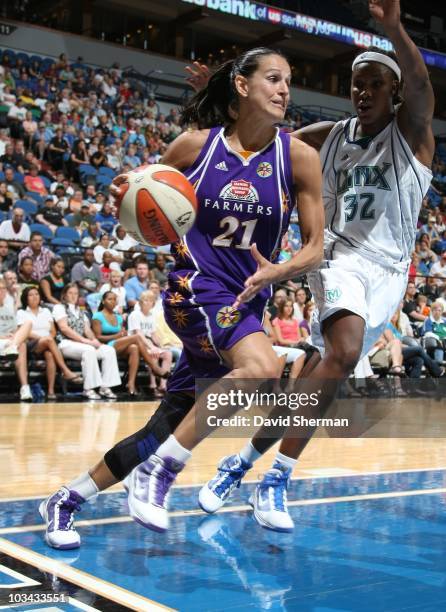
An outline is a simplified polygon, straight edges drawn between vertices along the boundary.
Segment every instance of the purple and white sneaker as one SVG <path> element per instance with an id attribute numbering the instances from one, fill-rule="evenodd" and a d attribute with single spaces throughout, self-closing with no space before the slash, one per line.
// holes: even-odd
<path id="1" fill-rule="evenodd" d="M 50 547 L 58 549 L 71 549 L 80 547 L 80 537 L 75 528 L 73 518 L 74 512 L 81 510 L 81 505 L 86 500 L 75 491 L 62 486 L 58 491 L 41 503 L 39 507 L 39 513 L 46 524 L 45 541 Z"/>
<path id="2" fill-rule="evenodd" d="M 162 458 L 154 454 L 134 469 L 123 482 L 128 494 L 128 504 L 131 517 L 137 522 L 143 526 L 154 531 L 163 532 L 168 529 L 169 521 L 167 505 L 170 488 L 179 472 L 183 469 L 184 465 L 169 457 Z"/>

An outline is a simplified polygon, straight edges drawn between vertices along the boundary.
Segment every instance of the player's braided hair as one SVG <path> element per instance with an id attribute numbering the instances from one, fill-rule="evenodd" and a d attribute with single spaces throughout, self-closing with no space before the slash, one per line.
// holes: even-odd
<path id="1" fill-rule="evenodd" d="M 234 82 L 236 76 L 241 75 L 248 78 L 257 70 L 260 58 L 270 55 L 283 55 L 280 51 L 264 47 L 257 47 L 243 53 L 233 60 L 228 60 L 219 67 L 210 78 L 206 87 L 195 94 L 186 106 L 181 110 L 181 125 L 195 124 L 200 128 L 206 128 L 233 123 L 238 107 L 238 97 Z"/>

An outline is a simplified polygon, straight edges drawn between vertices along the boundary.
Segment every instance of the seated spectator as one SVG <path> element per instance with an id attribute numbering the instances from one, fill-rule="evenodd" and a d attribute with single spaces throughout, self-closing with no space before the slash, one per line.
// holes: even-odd
<path id="1" fill-rule="evenodd" d="M 288 298 L 279 305 L 277 317 L 272 321 L 272 325 L 275 330 L 278 345 L 288 347 L 297 348 L 302 341 L 302 338 L 299 329 L 299 324 L 297 320 L 293 318 L 293 300 Z"/>
<path id="2" fill-rule="evenodd" d="M 311 323 L 312 317 L 315 307 L 315 303 L 310 300 L 305 305 L 303 313 L 303 320 L 300 321 L 299 326 L 299 330 L 301 334 L 303 340 L 307 340 L 311 335 Z"/>
<path id="3" fill-rule="evenodd" d="M 134 310 L 129 316 L 128 323 L 128 327 L 129 335 L 140 335 L 144 341 L 151 357 L 157 361 L 165 372 L 170 372 L 172 364 L 172 353 L 160 347 L 160 341 L 156 332 L 154 318 L 152 311 L 155 303 L 155 295 L 150 291 L 145 291 L 141 293 L 138 301 L 140 306 L 138 310 Z M 155 397 L 162 397 L 166 391 L 166 379 L 161 377 L 159 386 L 156 385 L 156 379 L 151 372 L 149 386 L 155 394 Z"/>
<path id="4" fill-rule="evenodd" d="M 273 320 L 277 317 L 278 309 L 281 303 L 286 300 L 288 296 L 286 290 L 280 288 L 275 291 L 273 295 L 272 302 L 268 304 L 268 310 L 271 316 L 271 320 Z"/>
<path id="5" fill-rule="evenodd" d="M 305 305 L 308 300 L 308 296 L 306 290 L 303 288 L 298 288 L 295 293 L 295 297 L 293 307 L 293 317 L 299 322 L 304 320 L 304 313 Z"/>
<path id="6" fill-rule="evenodd" d="M 134 257 L 137 250 L 138 242 L 133 237 L 128 234 L 123 226 L 119 225 L 114 227 L 112 234 L 112 247 L 120 253 L 123 257 L 123 261 L 121 265 L 122 270 L 128 270 L 134 267 Z"/>
<path id="7" fill-rule="evenodd" d="M 5 148 L 5 152 L 0 158 L 0 162 L 3 168 L 7 168 L 9 166 L 17 170 L 18 170 L 14 153 L 14 148 L 12 144 L 8 143 Z"/>
<path id="8" fill-rule="evenodd" d="M 136 147 L 133 145 L 129 145 L 127 153 L 124 158 L 123 161 L 123 165 L 128 165 L 130 168 L 132 170 L 141 165 L 141 160 L 136 153 Z"/>
<path id="9" fill-rule="evenodd" d="M 87 149 L 86 143 L 84 139 L 79 139 L 74 145 L 71 152 L 70 159 L 70 168 L 71 174 L 75 180 L 79 182 L 80 179 L 79 170 L 80 165 L 86 164 L 90 164 L 90 158 Z"/>
<path id="10" fill-rule="evenodd" d="M 7 185 L 5 181 L 0 181 L 0 210 L 4 212 L 9 212 L 12 208 L 13 204 L 13 200 L 10 194 L 7 189 Z"/>
<path id="11" fill-rule="evenodd" d="M 104 202 L 103 206 L 101 211 L 96 214 L 95 221 L 101 229 L 109 234 L 112 232 L 114 225 L 116 225 L 117 221 L 115 217 L 112 213 L 112 209 L 110 203 Z"/>
<path id="12" fill-rule="evenodd" d="M 6 240 L 0 239 L 0 274 L 2 274 L 9 270 L 16 268 L 17 260 L 17 254 L 9 250 L 8 243 Z"/>
<path id="13" fill-rule="evenodd" d="M 158 253 L 155 257 L 155 267 L 151 269 L 151 275 L 152 279 L 157 281 L 162 289 L 166 288 L 167 283 L 168 279 L 168 275 L 169 271 L 167 270 L 166 263 L 166 257 L 162 254 Z"/>
<path id="14" fill-rule="evenodd" d="M 418 311 L 416 300 L 416 296 L 417 290 L 414 282 L 409 281 L 407 285 L 406 291 L 403 304 L 403 310 L 409 318 L 410 323 L 418 327 L 420 327 L 426 318 L 426 316 L 422 314 Z"/>
<path id="15" fill-rule="evenodd" d="M 428 354 L 420 345 L 403 346 L 401 343 L 402 337 L 401 331 L 398 327 L 398 310 L 392 317 L 390 322 L 387 326 L 383 336 L 388 346 L 396 347 L 399 342 L 399 349 L 394 348 L 392 354 L 392 348 L 390 348 L 393 361 L 393 365 L 389 372 L 399 374 L 398 369 L 402 372 L 402 367 L 398 368 L 399 363 L 399 352 L 402 351 L 402 357 L 405 370 L 408 376 L 412 378 L 421 378 L 423 364 L 431 376 L 437 378 L 444 375 L 444 369 L 433 359 Z M 398 353 L 398 362 L 395 360 Z"/>
<path id="16" fill-rule="evenodd" d="M 434 252 L 431 247 L 430 237 L 425 233 L 416 244 L 416 251 L 420 259 L 420 264 L 425 264 L 427 273 L 429 271 L 433 263 L 437 260 L 437 256 Z"/>
<path id="17" fill-rule="evenodd" d="M 7 293 L 5 300 L 5 303 L 9 304 L 15 311 L 20 307 L 20 301 L 21 289 L 18 283 L 18 280 L 16 272 L 12 270 L 6 270 L 3 275 L 3 280 L 5 281 Z"/>
<path id="18" fill-rule="evenodd" d="M 64 213 L 68 211 L 69 207 L 69 201 L 64 183 L 58 183 L 54 191 L 53 198 L 58 206 Z"/>
<path id="19" fill-rule="evenodd" d="M 98 149 L 90 158 L 90 164 L 97 170 L 102 167 L 108 167 L 108 162 L 107 155 L 105 147 L 105 144 L 101 143 L 98 145 Z"/>
<path id="20" fill-rule="evenodd" d="M 66 140 L 63 135 L 63 131 L 61 128 L 57 128 L 54 136 L 51 140 L 48 147 L 48 159 L 50 164 L 54 170 L 64 169 L 64 157 L 67 152 L 69 148 L 68 142 Z"/>
<path id="21" fill-rule="evenodd" d="M 90 202 L 90 210 L 91 214 L 94 214 L 95 216 L 102 211 L 105 201 L 106 203 L 106 198 L 104 192 L 100 191 L 96 191 L 94 199 Z M 116 223 L 116 221 L 113 222 Z"/>
<path id="22" fill-rule="evenodd" d="M 44 206 L 40 207 L 36 216 L 36 221 L 50 228 L 53 233 L 60 227 L 64 226 L 67 227 L 68 223 L 64 217 L 62 211 L 56 203 L 51 195 L 45 198 Z"/>
<path id="23" fill-rule="evenodd" d="M 89 247 L 94 248 L 98 244 L 100 239 L 102 235 L 102 231 L 98 227 L 95 222 L 88 224 L 87 229 L 84 229 L 82 233 L 81 244 L 82 247 Z"/>
<path id="24" fill-rule="evenodd" d="M 7 292 L 5 280 L 0 278 L 0 358 L 15 360 L 15 367 L 20 386 L 20 401 L 32 400 L 32 394 L 28 382 L 26 342 L 31 332 L 32 324 L 29 320 L 18 329 L 17 328 L 15 308 L 6 302 Z"/>
<path id="25" fill-rule="evenodd" d="M 64 279 L 65 271 L 65 264 L 62 258 L 56 257 L 50 261 L 50 273 L 42 278 L 40 281 L 40 287 L 44 302 L 48 305 L 55 305 L 61 303 L 61 298 L 65 283 Z"/>
<path id="26" fill-rule="evenodd" d="M 427 296 L 427 297 L 430 302 L 434 301 L 438 298 L 439 294 L 441 288 L 437 286 L 437 279 L 428 276 L 428 277 L 422 279 L 422 281 L 417 287 L 420 293 L 422 293 Z"/>
<path id="27" fill-rule="evenodd" d="M 174 333 L 168 325 L 165 319 L 163 310 L 162 309 L 155 313 L 154 312 L 155 327 L 160 347 L 169 350 L 172 354 L 175 362 L 179 360 L 183 347 L 181 340 Z"/>
<path id="28" fill-rule="evenodd" d="M 289 379 L 293 381 L 297 379 L 303 368 L 305 363 L 305 359 L 306 355 L 304 350 L 299 348 L 286 347 L 278 345 L 277 332 L 277 327 L 274 327 L 271 323 L 271 313 L 266 309 L 263 324 L 264 330 L 272 344 L 274 350 L 278 357 L 284 357 L 284 367 L 286 364 L 290 365 Z"/>
<path id="29" fill-rule="evenodd" d="M 40 284 L 38 280 L 33 277 L 33 260 L 31 256 L 26 256 L 21 259 L 18 269 L 18 282 L 21 294 L 26 287 L 39 287 Z"/>
<path id="30" fill-rule="evenodd" d="M 432 344 L 432 351 L 435 360 L 441 364 L 444 359 L 444 355 L 446 348 L 446 319 L 443 315 L 444 309 L 443 302 L 437 301 L 432 304 L 429 317 L 424 321 L 422 331 L 422 336 L 429 339 L 430 338 L 434 341 Z M 425 343 L 425 348 L 429 353 L 429 343 Z"/>
<path id="31" fill-rule="evenodd" d="M 70 220 L 69 225 L 76 228 L 81 236 L 85 230 L 88 230 L 89 225 L 95 224 L 94 217 L 90 212 L 89 206 L 87 203 L 83 203 L 80 208 L 79 212 L 74 213 Z M 84 245 L 87 246 L 92 246 L 90 245 Z"/>
<path id="32" fill-rule="evenodd" d="M 127 304 L 126 299 L 126 293 L 125 289 L 122 285 L 122 272 L 115 270 L 110 270 L 109 281 L 102 285 L 100 289 L 100 293 L 103 294 L 106 292 L 110 291 L 116 294 L 117 298 L 117 304 L 115 310 L 115 312 L 122 315 L 126 309 Z"/>
<path id="33" fill-rule="evenodd" d="M 110 265 L 111 269 L 121 270 L 120 265 L 123 259 L 121 255 L 115 250 L 110 247 L 110 236 L 104 231 L 99 238 L 99 242 L 93 249 L 95 260 L 99 265 L 103 265 L 103 255 L 106 250 L 111 254 L 112 258 Z"/>
<path id="34" fill-rule="evenodd" d="M 24 222 L 25 214 L 22 208 L 14 208 L 12 214 L 12 220 L 4 220 L 0 225 L 0 239 L 8 241 L 9 247 L 16 250 L 24 248 L 24 243 L 30 242 L 31 234 L 28 224 Z"/>
<path id="35" fill-rule="evenodd" d="M 71 282 L 76 282 L 80 288 L 81 294 L 84 295 L 88 293 L 93 293 L 97 292 L 100 285 L 101 279 L 100 269 L 94 260 L 94 254 L 92 248 L 87 248 L 84 252 L 83 257 L 83 261 L 77 262 L 73 267 L 71 271 Z"/>
<path id="36" fill-rule="evenodd" d="M 103 251 L 103 262 L 100 267 L 101 277 L 101 283 L 108 283 L 110 279 L 110 275 L 112 271 L 111 265 L 113 264 L 113 258 L 112 254 L 108 251 Z M 120 272 L 119 269 L 115 271 Z"/>
<path id="37" fill-rule="evenodd" d="M 47 195 L 47 190 L 44 183 L 43 179 L 39 175 L 39 169 L 37 165 L 32 165 L 30 169 L 29 174 L 26 174 L 24 178 L 24 185 L 28 191 L 35 192 L 43 196 Z"/>
<path id="38" fill-rule="evenodd" d="M 25 120 L 23 123 L 24 137 L 25 143 L 27 147 L 31 147 L 32 142 L 36 133 L 38 129 L 37 122 L 33 118 L 31 111 L 27 111 Z"/>
<path id="39" fill-rule="evenodd" d="M 11 167 L 4 167 L 4 173 L 5 177 L 4 180 L 7 186 L 7 190 L 14 195 L 15 199 L 20 198 L 24 198 L 26 194 L 26 191 L 24 187 L 19 181 L 15 180 L 14 175 L 15 177 L 14 169 Z"/>
<path id="40" fill-rule="evenodd" d="M 89 319 L 79 307 L 79 290 L 75 282 L 64 286 L 61 297 L 61 304 L 54 306 L 53 316 L 59 330 L 58 338 L 60 351 L 64 357 L 81 361 L 83 380 L 84 396 L 91 400 L 98 400 L 102 397 L 109 399 L 117 399 L 111 388 L 121 384 L 116 352 L 111 346 L 101 343 L 95 336 L 91 328 Z M 100 371 L 98 360 L 102 366 Z"/>
<path id="41" fill-rule="evenodd" d="M 97 311 L 93 316 L 92 323 L 92 327 L 96 337 L 100 342 L 114 347 L 118 356 L 128 357 L 128 366 L 129 366 L 127 387 L 129 394 L 133 396 L 137 395 L 136 384 L 136 377 L 138 370 L 140 357 L 144 358 L 143 359 L 156 375 L 165 376 L 166 372 L 158 366 L 155 359 L 151 357 L 144 341 L 141 336 L 135 335 L 129 336 L 123 326 L 123 320 L 122 316 L 114 312 L 117 302 L 117 297 L 113 292 L 109 291 L 104 294 Z"/>
<path id="42" fill-rule="evenodd" d="M 84 200 L 82 190 L 78 189 L 76 190 L 75 190 L 69 201 L 69 212 L 72 213 L 78 213 L 84 203 Z"/>
<path id="43" fill-rule="evenodd" d="M 429 316 L 430 312 L 430 308 L 428 305 L 428 298 L 423 294 L 419 293 L 416 297 L 417 311 L 421 314 L 427 317 Z"/>
<path id="44" fill-rule="evenodd" d="M 49 310 L 40 306 L 41 300 L 38 288 L 28 287 L 23 290 L 21 298 L 22 309 L 18 310 L 17 315 L 17 325 L 20 326 L 31 320 L 32 327 L 28 342 L 28 352 L 38 355 L 43 354 L 46 364 L 47 390 L 47 399 L 52 400 L 58 399 L 55 394 L 56 366 L 60 369 L 65 380 L 78 384 L 82 384 L 82 379 L 68 368 L 60 351 L 55 341 L 56 332 L 53 318 Z"/>
<path id="45" fill-rule="evenodd" d="M 436 279 L 437 286 L 441 286 L 446 284 L 446 252 L 443 252 L 440 258 L 437 262 L 433 264 L 430 271 L 430 275 Z"/>

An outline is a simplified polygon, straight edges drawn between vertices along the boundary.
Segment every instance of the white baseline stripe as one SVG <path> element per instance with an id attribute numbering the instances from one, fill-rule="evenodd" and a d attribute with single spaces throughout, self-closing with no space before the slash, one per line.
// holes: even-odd
<path id="1" fill-rule="evenodd" d="M 402 491 L 393 491 L 360 495 L 356 495 L 288 501 L 288 507 L 308 506 L 370 500 L 391 498 L 406 497 L 446 493 L 446 488 L 437 488 L 433 489 L 426 489 Z M 100 519 L 96 519 L 76 521 L 76 528 L 83 527 L 112 524 L 127 523 L 134 520 L 129 516 L 119 516 Z M 6 528 L 0 529 L 0 535 L 10 535 L 20 533 L 37 532 L 45 530 L 45 525 L 42 524 L 38 525 L 34 525 Z M 187 510 L 169 512 L 170 518 L 201 515 L 207 515 L 200 508 Z M 252 509 L 250 505 L 239 505 L 220 508 L 219 513 L 245 512 Z M 0 552 L 1 550 L 1 540 L 0 538 Z"/>
<path id="2" fill-rule="evenodd" d="M 91 575 L 85 572 L 72 567 L 60 561 L 55 560 L 0 537 L 0 551 L 35 567 L 44 572 L 49 572 L 59 577 L 135 611 L 140 612 L 155 612 L 168 610 L 172 609 L 146 598 Z"/>

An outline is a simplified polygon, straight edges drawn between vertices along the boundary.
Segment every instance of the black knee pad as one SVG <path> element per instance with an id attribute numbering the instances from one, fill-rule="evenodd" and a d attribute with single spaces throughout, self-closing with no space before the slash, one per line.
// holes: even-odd
<path id="1" fill-rule="evenodd" d="M 131 471 L 135 467 L 148 458 L 151 454 L 155 453 L 158 448 L 176 428 L 191 409 L 194 403 L 194 397 L 186 393 L 166 393 L 159 406 L 146 425 L 139 431 L 119 442 L 104 455 L 104 461 L 117 480 L 123 480 Z"/>

